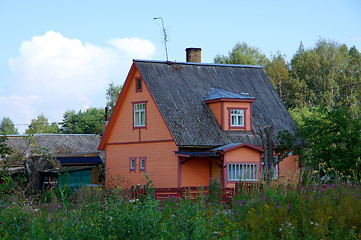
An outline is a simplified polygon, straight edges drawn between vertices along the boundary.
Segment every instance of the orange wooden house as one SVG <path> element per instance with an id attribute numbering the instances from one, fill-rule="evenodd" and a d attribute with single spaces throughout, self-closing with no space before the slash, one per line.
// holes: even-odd
<path id="1" fill-rule="evenodd" d="M 239 181 L 259 182 L 262 178 L 262 143 L 260 137 L 255 133 L 258 127 L 274 125 L 276 133 L 281 130 L 295 131 L 296 125 L 264 72 L 263 67 L 256 66 L 212 64 L 199 63 L 201 49 L 196 48 L 188 48 L 186 63 L 142 60 L 134 60 L 98 149 L 105 152 L 106 184 L 110 184 L 130 186 L 145 183 L 145 171 L 156 187 L 179 187 L 208 185 L 210 178 L 220 178 L 224 187 L 232 187 Z M 298 157 L 290 155 L 277 166 L 275 177 L 286 180 L 293 178 L 299 168 Z"/>

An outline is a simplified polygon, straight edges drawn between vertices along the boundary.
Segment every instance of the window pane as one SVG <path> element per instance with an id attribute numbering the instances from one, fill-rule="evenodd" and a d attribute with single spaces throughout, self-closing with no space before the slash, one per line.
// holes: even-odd
<path id="1" fill-rule="evenodd" d="M 141 90 L 142 88 L 141 83 L 141 79 L 137 79 L 137 90 Z"/>
<path id="2" fill-rule="evenodd" d="M 229 165 L 228 170 L 228 179 L 231 180 L 232 178 L 231 174 L 232 172 L 231 165 Z"/>
<path id="3" fill-rule="evenodd" d="M 140 121 L 142 123 L 139 123 L 143 126 L 145 126 L 145 111 L 143 111 L 141 112 Z"/>
<path id="4" fill-rule="evenodd" d="M 240 174 L 239 179 L 243 179 L 244 178 L 243 174 L 244 176 L 243 165 L 240 165 Z"/>
<path id="5" fill-rule="evenodd" d="M 239 179 L 240 175 L 239 177 L 239 164 L 236 165 L 235 163 L 236 167 L 236 174 L 235 179 Z"/>
<path id="6" fill-rule="evenodd" d="M 139 112 L 135 112 L 134 114 L 135 114 L 134 118 L 135 124 L 135 126 L 139 126 Z"/>

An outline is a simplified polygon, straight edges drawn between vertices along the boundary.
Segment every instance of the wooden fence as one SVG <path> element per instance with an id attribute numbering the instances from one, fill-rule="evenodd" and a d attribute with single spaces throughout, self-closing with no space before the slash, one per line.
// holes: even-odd
<path id="1" fill-rule="evenodd" d="M 236 196 L 240 194 L 244 195 L 249 194 L 259 194 L 263 189 L 263 183 L 242 182 L 241 182 L 237 182 L 235 186 L 235 194 Z"/>
<path id="2" fill-rule="evenodd" d="M 205 196 L 205 197 L 210 194 L 208 185 L 201 187 L 194 187 L 172 188 L 153 188 L 152 190 L 148 190 L 143 187 L 139 187 L 133 188 L 129 190 L 126 190 L 126 195 L 131 199 L 136 199 L 146 195 L 150 193 L 158 200 L 162 200 L 172 198 L 177 198 L 175 199 L 183 198 L 187 198 L 194 199 L 198 197 Z M 216 197 L 220 199 L 224 202 L 229 203 L 231 202 L 234 195 L 234 188 L 222 188 L 220 192 L 218 192 Z"/>

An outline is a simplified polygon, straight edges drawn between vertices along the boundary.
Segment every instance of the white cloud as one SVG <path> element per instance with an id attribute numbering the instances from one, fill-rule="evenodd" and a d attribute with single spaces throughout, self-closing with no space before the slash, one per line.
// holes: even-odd
<path id="1" fill-rule="evenodd" d="M 108 85 L 112 80 L 117 84 L 123 83 L 131 65 L 131 60 L 135 58 L 142 58 L 151 59 L 155 52 L 155 47 L 150 41 L 136 38 L 112 39 L 107 42 L 108 46 L 104 47 L 97 46 L 87 43 L 83 44 L 79 39 L 70 39 L 57 32 L 50 31 L 41 36 L 34 36 L 30 41 L 24 41 L 20 47 L 20 55 L 8 61 L 12 72 L 12 78 L 9 95 L 13 95 L 5 101 L 0 101 L 0 110 L 7 108 L 9 110 L 1 113 L 10 117 L 15 123 L 29 123 L 29 116 L 33 118 L 42 113 L 53 121 L 61 121 L 63 112 L 70 109 L 83 110 L 90 106 L 105 106 L 105 92 Z"/>
<path id="2" fill-rule="evenodd" d="M 121 39 L 112 39 L 108 41 L 108 43 L 116 48 L 120 51 L 125 53 L 126 55 L 131 56 L 135 55 L 138 58 L 143 59 L 147 59 L 151 58 L 155 51 L 155 46 L 150 42 L 151 41 L 134 38 L 125 38 Z"/>

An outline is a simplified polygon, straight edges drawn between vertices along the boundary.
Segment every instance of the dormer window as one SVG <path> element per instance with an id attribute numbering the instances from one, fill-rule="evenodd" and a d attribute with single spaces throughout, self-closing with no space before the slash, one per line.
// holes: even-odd
<path id="1" fill-rule="evenodd" d="M 244 127 L 244 110 L 242 109 L 231 109 L 230 112 L 230 121 L 231 127 Z"/>
<path id="2" fill-rule="evenodd" d="M 204 102 L 208 104 L 222 130 L 229 131 L 248 131 L 252 130 L 252 103 L 256 101 L 255 97 L 251 97 L 248 93 L 233 93 L 229 92 L 219 89 L 213 88 L 208 93 L 206 98 L 204 98 Z"/>

